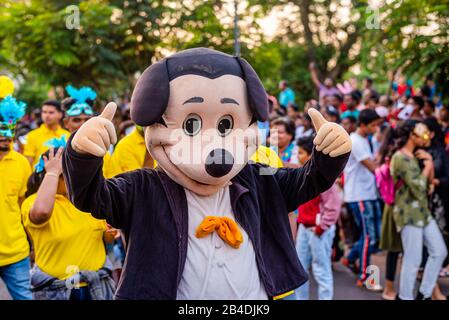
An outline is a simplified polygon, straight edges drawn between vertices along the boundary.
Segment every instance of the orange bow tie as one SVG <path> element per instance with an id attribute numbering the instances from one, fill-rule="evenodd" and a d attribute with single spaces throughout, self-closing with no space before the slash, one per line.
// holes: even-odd
<path id="1" fill-rule="evenodd" d="M 242 235 L 236 222 L 230 218 L 226 217 L 207 216 L 201 223 L 198 227 L 195 234 L 197 238 L 202 238 L 216 230 L 221 239 L 227 243 L 233 248 L 238 249 L 240 245 L 243 241 Z"/>

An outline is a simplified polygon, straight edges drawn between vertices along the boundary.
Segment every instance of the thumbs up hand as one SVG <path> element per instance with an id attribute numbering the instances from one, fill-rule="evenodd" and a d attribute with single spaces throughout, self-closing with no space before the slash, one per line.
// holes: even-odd
<path id="1" fill-rule="evenodd" d="M 311 108 L 308 111 L 308 112 L 317 133 L 317 134 L 313 142 L 314 142 L 317 151 L 320 151 L 325 154 L 329 154 L 330 157 L 336 157 L 343 154 L 350 152 L 352 147 L 352 143 L 350 138 L 347 132 L 339 125 L 335 123 L 327 121 L 318 110 Z"/>
<path id="2" fill-rule="evenodd" d="M 103 157 L 106 153 L 111 143 L 115 144 L 117 140 L 116 132 L 112 120 L 116 111 L 117 107 L 116 103 L 110 102 L 99 116 L 91 118 L 80 127 L 71 141 L 71 146 L 77 153 L 84 154 L 90 154 L 99 157 Z"/>

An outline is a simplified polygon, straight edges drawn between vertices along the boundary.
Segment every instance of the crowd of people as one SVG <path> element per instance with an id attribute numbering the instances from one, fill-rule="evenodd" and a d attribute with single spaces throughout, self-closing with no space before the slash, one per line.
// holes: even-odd
<path id="1" fill-rule="evenodd" d="M 372 291 L 380 291 L 385 300 L 402 299 L 447 299 L 439 289 L 438 278 L 448 276 L 447 252 L 449 223 L 449 107 L 441 103 L 436 86 L 431 77 L 427 77 L 422 87 L 417 91 L 404 76 L 397 76 L 386 93 L 382 95 L 377 92 L 371 79 L 367 77 L 359 88 L 356 78 L 336 86 L 331 78 L 326 78 L 322 84 L 318 78 L 315 65 L 310 64 L 311 77 L 317 88 L 319 100 L 308 100 L 302 112 L 295 104 L 295 94 L 285 81 L 281 81 L 279 98 L 270 95 L 271 111 L 270 127 L 277 129 L 277 149 L 284 166 L 300 166 L 311 153 L 314 129 L 307 112 L 308 108 L 317 108 L 330 121 L 340 123 L 350 135 L 352 142 L 351 156 L 337 185 L 313 200 L 299 207 L 296 213 L 298 228 L 292 230 L 300 260 L 306 268 L 311 267 L 312 273 L 318 284 L 318 299 L 332 299 L 333 285 L 331 261 L 338 261 L 357 275 L 356 285 Z M 386 251 L 385 286 L 370 280 L 368 270 L 371 255 L 381 251 Z M 398 293 L 394 285 L 398 260 L 402 256 Z M 308 290 L 306 285 L 297 290 L 297 298 L 302 299 L 308 298 Z M 419 290 L 415 293 L 414 289 L 419 279 Z"/>
<path id="2" fill-rule="evenodd" d="M 371 78 L 365 78 L 361 87 L 355 79 L 336 85 L 330 77 L 320 82 L 315 64 L 310 64 L 311 77 L 317 89 L 317 98 L 298 108 L 294 91 L 285 80 L 280 82 L 278 98 L 268 95 L 270 119 L 259 125 L 263 143 L 251 159 L 275 167 L 301 167 L 310 159 L 314 150 L 315 129 L 307 112 L 310 108 L 318 109 L 328 121 L 340 123 L 351 136 L 352 152 L 342 175 L 331 188 L 289 214 L 292 236 L 300 262 L 306 270 L 310 270 L 318 285 L 318 299 L 334 299 L 332 261 L 341 263 L 356 274 L 355 285 L 382 293 L 383 299 L 446 299 L 439 289 L 438 278 L 449 276 L 447 253 L 449 226 L 449 107 L 441 103 L 435 83 L 428 77 L 419 91 L 402 75 L 392 83 L 387 93 L 379 95 Z M 78 209 L 69 201 L 62 171 L 62 154 L 68 137 L 94 115 L 95 91 L 88 87 L 76 88 L 67 86 L 67 97 L 61 101 L 51 100 L 43 102 L 41 107 L 26 115 L 24 104 L 10 96 L 0 101 L 0 276 L 13 299 L 93 300 L 112 299 L 126 255 L 126 242 L 120 231 Z M 157 164 L 146 149 L 143 129 L 131 122 L 128 104 L 124 103 L 112 121 L 119 140 L 104 157 L 102 171 L 107 179 L 121 173 L 141 168 L 155 168 Z M 383 250 L 387 252 L 385 286 L 369 281 L 370 256 Z M 284 299 L 309 300 L 309 282 Z M 398 259 L 402 257 L 398 293 L 394 286 Z M 420 285 L 416 295 L 414 289 L 418 280 Z"/>

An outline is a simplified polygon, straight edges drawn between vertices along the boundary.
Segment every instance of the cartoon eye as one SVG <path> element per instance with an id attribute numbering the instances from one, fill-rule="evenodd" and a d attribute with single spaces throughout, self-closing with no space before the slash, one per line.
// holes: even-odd
<path id="1" fill-rule="evenodd" d="M 187 116 L 187 117 L 184 121 L 183 126 L 184 133 L 190 136 L 194 136 L 201 130 L 202 124 L 201 117 L 196 114 L 191 114 Z"/>
<path id="2" fill-rule="evenodd" d="M 226 115 L 222 117 L 218 120 L 218 122 L 217 129 L 221 137 L 222 136 L 223 137 L 229 134 L 231 131 L 233 127 L 233 119 L 231 115 Z"/>

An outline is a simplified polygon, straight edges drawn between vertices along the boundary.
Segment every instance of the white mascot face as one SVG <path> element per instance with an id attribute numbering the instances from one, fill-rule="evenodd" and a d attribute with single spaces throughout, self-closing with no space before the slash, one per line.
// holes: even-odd
<path id="1" fill-rule="evenodd" d="M 242 59 L 232 57 L 212 50 L 200 48 L 187 50 L 158 63 L 164 65 L 169 74 L 165 79 L 160 79 L 160 68 L 154 68 L 157 64 L 146 70 L 136 85 L 131 102 L 131 116 L 136 123 L 145 126 L 145 139 L 148 150 L 161 168 L 174 180 L 185 187 L 200 195 L 209 195 L 226 185 L 246 164 L 250 156 L 256 151 L 258 144 L 257 119 L 264 120 L 267 115 L 267 96 L 253 69 Z M 252 72 L 250 82 L 245 76 L 245 72 Z M 260 110 L 255 108 L 255 102 L 261 106 Z M 168 96 L 161 97 L 164 90 Z M 256 100 L 252 95 L 258 95 Z M 162 86 L 164 80 L 166 85 Z"/>

